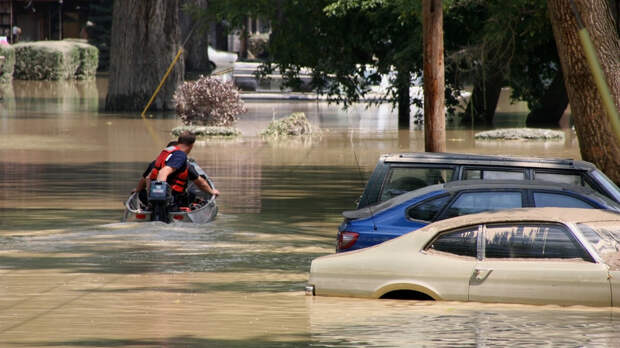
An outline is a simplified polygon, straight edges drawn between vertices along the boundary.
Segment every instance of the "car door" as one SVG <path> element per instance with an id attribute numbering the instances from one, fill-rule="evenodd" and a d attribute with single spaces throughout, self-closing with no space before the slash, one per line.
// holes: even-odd
<path id="1" fill-rule="evenodd" d="M 571 305 L 576 304 L 602 306 L 610 306 L 611 299 L 607 268 L 604 264 L 595 263 L 590 255 L 577 240 L 566 226 L 558 224 L 530 223 L 511 223 L 485 226 L 481 235 L 482 258 L 478 261 L 470 282 L 469 293 L 469 301 L 541 304 Z"/>

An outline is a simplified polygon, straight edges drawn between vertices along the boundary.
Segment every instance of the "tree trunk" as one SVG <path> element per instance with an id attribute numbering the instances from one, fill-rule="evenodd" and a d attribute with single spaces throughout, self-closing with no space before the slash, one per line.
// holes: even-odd
<path id="1" fill-rule="evenodd" d="M 560 70 L 542 97 L 540 107 L 533 109 L 528 115 L 526 121 L 526 126 L 557 126 L 559 123 L 569 103 L 568 97 L 564 83 L 562 72 Z"/>
<path id="2" fill-rule="evenodd" d="M 180 24 L 181 22 L 181 37 L 184 42 L 191 32 L 191 36 L 184 46 L 185 70 L 188 71 L 206 74 L 210 72 L 208 53 L 208 26 L 201 25 L 192 18 L 191 14 L 183 10 L 183 7 L 188 4 L 194 5 L 202 9 L 207 9 L 207 0 L 181 0 Z"/>
<path id="3" fill-rule="evenodd" d="M 609 0 L 610 2 L 610 6 L 612 10 L 612 14 L 615 21 L 617 33 L 620 35 L 620 0 Z"/>
<path id="4" fill-rule="evenodd" d="M 548 6 L 564 77 L 580 147 L 581 155 L 584 160 L 593 162 L 615 182 L 620 184 L 620 145 L 617 140 L 608 117 L 605 112 L 597 88 L 593 79 L 578 37 L 578 24 L 567 1 L 563 0 L 548 0 Z M 592 39 L 607 82 L 609 86 L 616 107 L 620 106 L 620 44 L 611 15 L 611 10 L 607 0 L 576 0 L 576 6 Z"/>
<path id="5" fill-rule="evenodd" d="M 410 129 L 410 73 L 407 71 L 400 71 L 399 69 L 397 78 L 398 80 L 397 84 L 398 98 L 398 127 L 401 129 Z"/>
<path id="6" fill-rule="evenodd" d="M 105 109 L 109 111 L 117 110 L 140 111 L 144 108 L 176 55 L 180 47 L 179 6 L 179 0 L 125 0 L 114 2 L 111 47 L 110 77 Z M 177 62 L 151 106 L 151 110 L 167 110 L 174 109 L 174 102 L 172 98 L 177 86 L 182 82 L 184 70 L 183 58 Z"/>
<path id="7" fill-rule="evenodd" d="M 446 148 L 445 139 L 445 84 L 443 30 L 443 12 L 441 0 L 423 0 L 423 66 L 424 73 L 423 77 L 424 91 L 424 118 L 425 140 L 425 151 L 430 152 L 444 152 Z"/>
<path id="8" fill-rule="evenodd" d="M 492 124 L 503 85 L 505 80 L 502 74 L 493 74 L 487 73 L 485 81 L 480 80 L 475 83 L 473 91 L 465 112 L 461 121 L 462 123 L 467 124 L 471 123 L 472 116 L 475 124 Z"/>

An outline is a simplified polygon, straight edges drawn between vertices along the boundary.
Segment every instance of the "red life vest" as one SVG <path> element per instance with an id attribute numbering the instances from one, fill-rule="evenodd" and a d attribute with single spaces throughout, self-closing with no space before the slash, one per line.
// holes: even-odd
<path id="1" fill-rule="evenodd" d="M 171 186 L 172 190 L 178 193 L 182 193 L 187 186 L 189 167 L 190 166 L 186 165 L 184 170 L 180 172 L 171 173 L 167 180 L 167 181 Z M 175 151 L 182 151 L 176 146 L 171 146 L 164 149 L 159 155 L 155 161 L 155 164 L 149 176 L 150 180 L 156 180 L 158 175 L 159 170 L 165 166 L 166 159 Z"/>

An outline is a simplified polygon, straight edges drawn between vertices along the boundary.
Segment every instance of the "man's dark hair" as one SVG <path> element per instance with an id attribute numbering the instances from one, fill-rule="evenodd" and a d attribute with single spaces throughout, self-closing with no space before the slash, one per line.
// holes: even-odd
<path id="1" fill-rule="evenodd" d="M 193 145 L 196 139 L 195 135 L 187 130 L 179 135 L 178 142 L 180 144 L 186 145 L 189 146 Z"/>
<path id="2" fill-rule="evenodd" d="M 171 141 L 165 146 L 167 147 L 174 146 L 178 145 L 178 141 Z"/>

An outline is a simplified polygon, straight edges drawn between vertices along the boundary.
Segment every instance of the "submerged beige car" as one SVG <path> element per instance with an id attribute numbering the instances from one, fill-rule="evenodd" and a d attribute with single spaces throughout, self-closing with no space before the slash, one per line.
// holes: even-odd
<path id="1" fill-rule="evenodd" d="M 306 294 L 313 295 L 388 298 L 542 304 L 606 306 L 620 306 L 620 214 L 601 210 L 558 208 L 534 208 L 509 210 L 463 216 L 437 222 L 400 237 L 366 249 L 320 257 L 313 260 Z"/>

